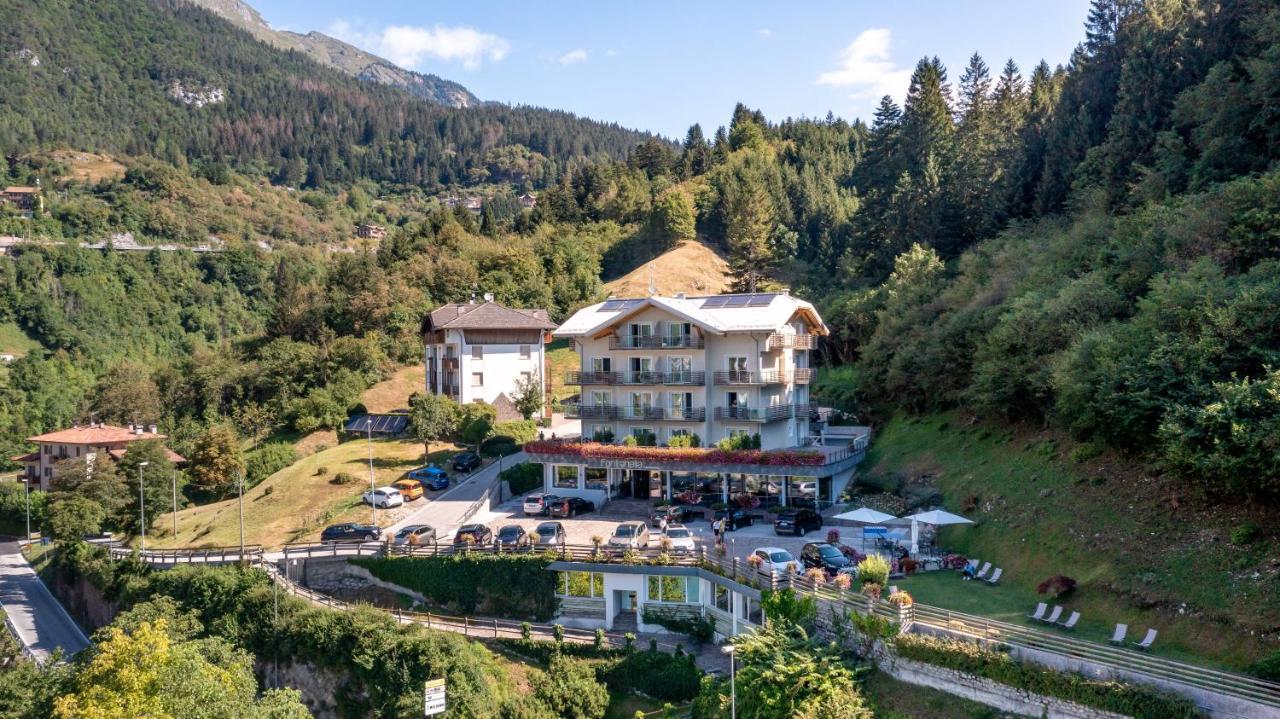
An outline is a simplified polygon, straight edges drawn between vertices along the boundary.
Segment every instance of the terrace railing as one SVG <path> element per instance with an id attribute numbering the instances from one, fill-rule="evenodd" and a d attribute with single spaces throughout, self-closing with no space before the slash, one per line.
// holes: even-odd
<path id="1" fill-rule="evenodd" d="M 668 385 L 687 386 L 704 386 L 706 382 L 706 373 L 703 371 L 685 371 L 681 372 L 667 372 L 662 375 L 662 384 Z"/>
<path id="2" fill-rule="evenodd" d="M 571 371 L 566 374 L 565 385 L 581 385 L 585 386 L 594 385 L 612 385 L 622 383 L 622 373 L 615 372 L 593 371 Z"/>
<path id="3" fill-rule="evenodd" d="M 620 374 L 622 384 L 639 385 L 654 385 L 661 384 L 663 380 L 663 373 L 654 371 L 627 371 Z"/>
<path id="4" fill-rule="evenodd" d="M 678 407 L 669 409 L 667 419 L 678 421 L 693 421 L 700 422 L 705 421 L 706 415 L 706 407 Z"/>
<path id="5" fill-rule="evenodd" d="M 566 418 L 591 419 L 618 419 L 621 415 L 621 408 L 611 404 L 584 404 L 568 403 L 563 406 Z"/>
<path id="6" fill-rule="evenodd" d="M 767 348 L 771 350 L 780 349 L 814 349 L 817 345 L 817 340 L 816 336 L 809 334 L 792 334 L 776 333 L 769 336 L 767 342 Z"/>
<path id="7" fill-rule="evenodd" d="M 721 406 L 715 408 L 714 417 L 718 420 L 735 420 L 757 422 L 768 422 L 784 420 L 790 418 L 793 410 L 791 405 L 778 405 L 765 407 Z"/>
<path id="8" fill-rule="evenodd" d="M 611 335 L 609 341 L 610 350 L 645 349 L 700 349 L 704 347 L 704 339 L 701 335 L 692 334 L 688 335 Z"/>

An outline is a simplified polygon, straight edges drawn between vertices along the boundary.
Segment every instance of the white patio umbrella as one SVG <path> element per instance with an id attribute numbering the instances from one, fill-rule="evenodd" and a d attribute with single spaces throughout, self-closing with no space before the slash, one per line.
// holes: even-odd
<path id="1" fill-rule="evenodd" d="M 864 526 L 871 525 L 878 525 L 895 520 L 894 516 L 867 507 L 863 507 L 856 510 L 836 515 L 832 518 L 837 519 L 852 521 L 860 524 Z M 862 535 L 862 547 L 865 552 L 865 530 Z"/>
<path id="2" fill-rule="evenodd" d="M 974 522 L 962 516 L 941 510 L 932 510 L 926 512 L 910 515 L 902 519 L 911 521 L 911 554 L 918 554 L 918 525 L 922 523 L 937 526 L 968 524 L 974 524 Z"/>

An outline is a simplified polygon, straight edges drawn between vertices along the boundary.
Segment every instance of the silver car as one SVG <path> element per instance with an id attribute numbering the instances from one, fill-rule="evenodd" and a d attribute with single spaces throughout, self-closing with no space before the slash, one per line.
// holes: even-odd
<path id="1" fill-rule="evenodd" d="M 631 522 L 618 525 L 608 541 L 608 547 L 623 549 L 633 548 L 638 549 L 647 547 L 649 542 L 649 534 L 647 525 L 642 522 Z"/>
<path id="2" fill-rule="evenodd" d="M 436 537 L 436 531 L 429 525 L 411 524 L 404 527 L 397 532 L 394 537 L 393 543 L 398 546 L 411 545 L 409 546 L 423 545 L 432 543 Z"/>

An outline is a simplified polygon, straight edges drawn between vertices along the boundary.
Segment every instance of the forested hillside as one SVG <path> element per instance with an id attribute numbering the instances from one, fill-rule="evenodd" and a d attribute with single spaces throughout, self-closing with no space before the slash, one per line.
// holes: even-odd
<path id="1" fill-rule="evenodd" d="M 106 0 L 88 3 L 63 0 L 35 3 L 7 0 L 0 5 L 5 21 L 0 28 L 0 153 L 18 156 L 40 147 L 61 145 L 128 155 L 152 155 L 176 165 L 196 159 L 223 161 L 267 174 L 282 184 L 318 187 L 364 179 L 432 188 L 475 180 L 492 149 L 519 144 L 549 159 L 534 184 L 554 178 L 574 160 L 617 158 L 648 135 L 550 110 L 494 105 L 458 109 L 427 103 L 397 89 L 363 82 L 296 53 L 284 52 L 262 43 L 217 16 L 181 0 Z"/>

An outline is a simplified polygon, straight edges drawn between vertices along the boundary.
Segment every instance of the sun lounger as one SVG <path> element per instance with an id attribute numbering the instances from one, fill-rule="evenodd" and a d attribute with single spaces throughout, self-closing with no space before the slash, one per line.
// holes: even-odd
<path id="1" fill-rule="evenodd" d="M 991 569 L 991 562 L 986 562 L 978 572 L 974 576 L 975 579 L 980 579 L 984 578 Z"/>
<path id="2" fill-rule="evenodd" d="M 1074 610 L 1065 622 L 1059 622 L 1058 625 L 1067 630 L 1073 630 L 1080 618 L 1080 612 Z"/>
<path id="3" fill-rule="evenodd" d="M 985 580 L 989 584 L 994 586 L 998 583 L 1002 575 L 1002 568 L 996 568 L 991 577 Z"/>
<path id="4" fill-rule="evenodd" d="M 1149 650 L 1155 640 L 1157 635 L 1157 630 L 1153 629 L 1149 629 L 1141 642 L 1132 643 L 1135 648 L 1143 650 Z"/>
<path id="5" fill-rule="evenodd" d="M 1127 632 L 1127 625 L 1123 624 L 1117 623 L 1112 637 L 1110 640 L 1111 644 L 1123 645 Z"/>
<path id="6" fill-rule="evenodd" d="M 891 596 L 897 594 L 899 590 L 897 586 L 895 585 L 890 585 L 889 590 L 889 596 Z"/>
<path id="7" fill-rule="evenodd" d="M 1063 611 L 1063 607 L 1059 605 L 1054 607 L 1050 615 L 1043 620 L 1046 622 L 1052 624 L 1056 624 L 1061 616 Z"/>
<path id="8" fill-rule="evenodd" d="M 1037 621 L 1043 621 L 1048 608 L 1046 603 L 1038 603 L 1034 613 L 1028 615 L 1028 618 Z"/>

